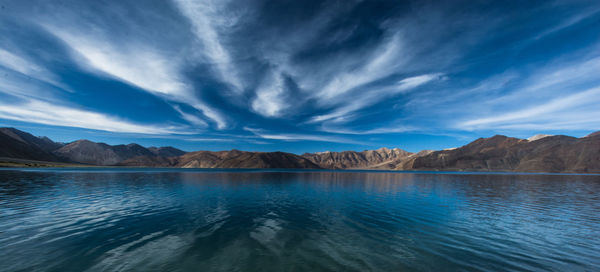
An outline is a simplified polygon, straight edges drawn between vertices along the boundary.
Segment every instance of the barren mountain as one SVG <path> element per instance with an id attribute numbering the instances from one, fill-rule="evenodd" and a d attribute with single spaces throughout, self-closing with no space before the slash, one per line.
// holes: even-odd
<path id="1" fill-rule="evenodd" d="M 172 157 L 184 155 L 186 152 L 173 147 L 168 146 L 170 147 L 149 147 L 148 150 L 157 156 L 168 157 Z"/>
<path id="2" fill-rule="evenodd" d="M 214 152 L 210 151 L 185 152 L 172 147 L 146 148 L 137 144 L 119 145 L 114 146 L 83 140 L 76 141 L 65 145 L 56 143 L 45 137 L 37 137 L 25 132 L 12 128 L 0 128 L 0 157 L 51 162 L 73 162 L 97 165 L 141 166 L 154 167 L 211 168 L 290 168 L 363 169 L 430 170 L 512 171 L 535 172 L 600 172 L 600 131 L 581 138 L 563 136 L 537 135 L 528 139 L 520 139 L 499 135 L 488 138 L 480 138 L 462 147 L 438 151 L 422 151 L 415 154 L 397 148 L 393 149 L 381 148 L 376 150 L 308 153 L 301 156 L 282 152 L 250 152 L 235 150 Z"/>
<path id="3" fill-rule="evenodd" d="M 167 167 L 198 168 L 309 168 L 316 169 L 320 167 L 307 159 L 294 154 L 281 152 L 247 152 L 235 150 L 229 151 L 218 151 L 220 152 L 204 151 L 190 152 L 178 157 L 172 157 L 168 158 L 162 157 L 155 157 L 151 158 L 145 157 L 137 157 L 121 162 L 120 165 L 135 166 L 145 165 Z"/>
<path id="4" fill-rule="evenodd" d="M 0 128 L 0 157 L 47 161 L 62 161 L 61 158 L 51 153 L 52 150 L 59 148 L 63 145 L 62 144 L 54 142 L 46 137 L 37 137 L 25 132 L 12 128 Z"/>
<path id="5" fill-rule="evenodd" d="M 388 164 L 398 161 L 411 155 L 411 153 L 398 148 L 391 149 L 385 148 L 381 148 L 376 150 L 367 150 L 360 152 L 353 151 L 333 152 L 305 153 L 302 156 L 310 160 L 316 164 L 324 168 L 335 169 L 370 169 L 374 168 L 393 169 L 394 167 Z"/>
<path id="6" fill-rule="evenodd" d="M 54 154 L 66 158 L 70 161 L 75 162 L 96 165 L 116 165 L 133 158 L 140 158 L 137 164 L 133 164 L 131 165 L 142 166 L 141 162 L 149 162 L 154 160 L 163 161 L 159 158 L 153 158 L 160 156 L 155 155 L 155 152 L 160 153 L 161 152 L 169 154 L 178 150 L 170 147 L 164 148 L 157 148 L 153 151 L 134 143 L 126 145 L 116 145 L 112 146 L 104 143 L 98 143 L 87 140 L 79 140 L 68 144 L 53 152 Z"/>
<path id="7" fill-rule="evenodd" d="M 481 138 L 467 145 L 453 150 L 437 151 L 425 156 L 416 158 L 412 166 L 399 169 L 432 170 L 465 170 L 488 171 L 512 171 L 535 172 L 600 172 L 600 135 L 581 138 L 576 138 L 562 135 L 545 137 L 532 141 L 498 135 L 490 138 Z"/>

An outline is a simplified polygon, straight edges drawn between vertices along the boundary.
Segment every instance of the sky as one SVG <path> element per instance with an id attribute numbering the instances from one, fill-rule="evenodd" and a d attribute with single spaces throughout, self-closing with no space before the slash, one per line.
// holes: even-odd
<path id="1" fill-rule="evenodd" d="M 600 1 L 414 1 L 210 0 L 202 1 L 178 0 L 68 1 L 0 0 L 0 126 L 9 126 L 64 142 L 85 139 L 113 144 L 136 142 L 145 146 L 173 146 L 186 150 L 230 150 L 306 152 L 374 149 L 380 147 L 401 148 L 412 152 L 458 147 L 478 138 L 500 134 L 523 138 L 538 134 L 562 134 L 580 137 L 600 129 Z"/>

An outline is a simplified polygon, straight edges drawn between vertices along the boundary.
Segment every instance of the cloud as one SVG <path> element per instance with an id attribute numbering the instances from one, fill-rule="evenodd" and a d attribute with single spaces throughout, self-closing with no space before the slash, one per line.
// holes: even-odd
<path id="1" fill-rule="evenodd" d="M 234 91 L 238 93 L 243 91 L 243 86 L 238 76 L 236 68 L 229 53 L 222 42 L 218 30 L 225 28 L 230 27 L 235 23 L 235 19 L 231 19 L 232 15 L 225 12 L 222 7 L 225 1 L 214 1 L 210 0 L 202 1 L 180 0 L 174 0 L 181 13 L 188 18 L 192 25 L 195 35 L 203 43 L 203 54 L 210 62 L 214 66 L 220 77 L 223 81 L 230 84 Z"/>
<path id="2" fill-rule="evenodd" d="M 251 105 L 253 110 L 264 116 L 273 117 L 280 115 L 286 106 L 284 99 L 285 89 L 286 88 L 284 79 L 280 73 L 274 72 L 270 72 L 263 80 L 262 84 L 258 88 L 256 92 L 256 96 Z"/>
<path id="3" fill-rule="evenodd" d="M 258 129 L 254 128 L 244 127 L 244 130 L 248 131 L 252 133 L 261 138 L 266 139 L 288 141 L 311 141 L 328 142 L 341 143 L 356 144 L 360 144 L 364 145 L 366 142 L 361 142 L 345 138 L 325 135 L 298 134 L 292 133 L 269 133 L 262 129 Z"/>
<path id="4" fill-rule="evenodd" d="M 549 102 L 536 106 L 507 113 L 491 117 L 481 118 L 471 120 L 458 124 L 458 128 L 469 129 L 491 129 L 496 127 L 515 128 L 527 128 L 536 125 L 543 125 L 550 129 L 555 129 L 559 123 L 562 127 L 571 120 L 578 123 L 578 126 L 583 125 L 582 129 L 589 128 L 591 124 L 596 126 L 600 125 L 600 108 L 597 107 L 600 105 L 600 87 L 596 87 L 591 89 L 564 97 L 555 99 Z M 578 122 L 578 118 L 584 118 L 585 122 Z"/>
<path id="5" fill-rule="evenodd" d="M 85 34 L 77 33 L 72 33 L 62 30 L 54 29 L 50 28 L 52 33 L 56 35 L 60 38 L 86 61 L 82 64 L 93 68 L 137 87 L 156 93 L 166 95 L 172 97 L 180 97 L 186 95 L 186 86 L 178 76 L 174 65 L 175 61 L 169 61 L 157 52 L 141 44 L 113 44 L 106 38 L 86 36 Z"/>
<path id="6" fill-rule="evenodd" d="M 30 100 L 21 104 L 8 103 L 0 102 L 0 118 L 19 121 L 57 126 L 75 127 L 113 132 L 130 133 L 155 134 L 164 134 L 181 133 L 185 132 L 181 128 L 173 126 L 146 125 L 138 124 L 122 120 L 118 118 L 99 113 L 52 104 L 37 100 Z"/>
<path id="7" fill-rule="evenodd" d="M 128 43 L 124 41 L 119 44 L 112 43 L 107 37 L 87 35 L 80 30 L 73 30 L 69 31 L 52 26 L 44 25 L 48 30 L 61 39 L 76 53 L 81 57 L 80 62 L 84 67 L 88 67 L 147 91 L 174 101 L 185 103 L 202 112 L 205 116 L 214 121 L 219 129 L 225 128 L 227 124 L 225 118 L 215 109 L 209 106 L 196 97 L 187 82 L 179 74 L 178 60 L 173 56 L 166 56 L 156 50 L 139 43 Z M 191 118 L 188 114 L 187 118 L 199 124 L 198 118 Z"/>
<path id="8" fill-rule="evenodd" d="M 573 26 L 595 15 L 600 12 L 600 8 L 595 8 L 586 11 L 582 13 L 577 13 L 572 15 L 561 21 L 553 27 L 546 30 L 540 33 L 533 38 L 533 40 L 538 40 L 555 33 L 561 31 L 565 29 Z"/>
<path id="9" fill-rule="evenodd" d="M 26 59 L 21 57 L 1 48 L 0 49 L 0 65 L 15 72 L 21 73 L 21 74 L 31 78 L 45 82 L 59 87 L 63 90 L 71 91 L 59 82 L 56 76 L 49 71 L 43 67 Z"/>
<path id="10" fill-rule="evenodd" d="M 0 49 L 0 65 L 12 70 L 35 78 L 43 77 L 47 77 L 47 71 L 41 67 L 7 51 L 1 48 Z"/>
<path id="11" fill-rule="evenodd" d="M 348 96 L 343 106 L 336 109 L 332 112 L 324 115 L 319 115 L 312 118 L 308 123 L 320 122 L 333 119 L 343 122 L 350 120 L 347 118 L 341 118 L 353 112 L 381 101 L 397 94 L 406 92 L 425 84 L 441 76 L 438 72 L 432 74 L 427 74 L 403 79 L 393 85 L 370 89 L 365 90 L 355 96 Z"/>
<path id="12" fill-rule="evenodd" d="M 357 87 L 385 77 L 395 72 L 395 68 L 403 63 L 401 56 L 402 42 L 399 35 L 394 35 L 383 45 L 378 50 L 376 54 L 370 58 L 366 64 L 360 68 L 353 71 L 344 71 L 340 74 L 336 76 L 325 86 L 319 91 L 318 96 L 322 103 L 328 103 L 332 99 L 341 95 Z"/>
<path id="13" fill-rule="evenodd" d="M 206 127 L 207 125 L 207 123 L 203 120 L 199 118 L 195 115 L 184 112 L 179 106 L 176 105 L 172 107 L 179 113 L 181 117 L 192 124 L 202 127 Z"/>
<path id="14" fill-rule="evenodd" d="M 232 142 L 236 141 L 235 139 L 217 138 L 186 138 L 183 140 L 187 141 L 196 142 Z"/>
<path id="15" fill-rule="evenodd" d="M 363 135 L 368 134 L 382 134 L 399 133 L 403 133 L 413 131 L 417 131 L 418 128 L 411 126 L 396 125 L 394 126 L 384 127 L 368 129 L 364 130 L 358 130 L 339 128 L 335 128 L 324 126 L 322 127 L 321 131 L 332 133 L 341 134 Z"/>

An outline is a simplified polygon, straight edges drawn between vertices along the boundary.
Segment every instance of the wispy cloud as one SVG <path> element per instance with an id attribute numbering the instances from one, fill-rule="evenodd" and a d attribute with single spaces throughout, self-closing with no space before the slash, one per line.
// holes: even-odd
<path id="1" fill-rule="evenodd" d="M 538 40 L 557 32 L 558 32 L 567 28 L 573 26 L 590 17 L 595 15 L 600 12 L 600 8 L 595 8 L 586 11 L 582 13 L 576 13 L 564 19 L 559 21 L 556 25 L 540 33 L 533 38 L 534 40 Z"/>
<path id="2" fill-rule="evenodd" d="M 332 133 L 341 134 L 361 135 L 372 134 L 386 134 L 403 133 L 413 131 L 417 131 L 420 129 L 412 126 L 396 125 L 390 125 L 392 126 L 384 127 L 374 128 L 363 130 L 357 130 L 342 128 L 337 128 L 326 126 L 321 127 L 321 131 Z"/>
<path id="3" fill-rule="evenodd" d="M 499 127 L 510 128 L 530 128 L 534 126 L 544 126 L 548 129 L 552 129 L 565 128 L 566 125 L 571 128 L 578 127 L 583 129 L 600 126 L 600 92 L 600 86 L 574 94 L 539 105 L 491 117 L 481 118 L 471 120 L 464 122 L 458 124 L 457 128 L 468 129 L 491 129 Z M 570 121 L 575 123 L 568 124 Z"/>
<path id="4" fill-rule="evenodd" d="M 63 91 L 70 91 L 65 85 L 60 83 L 55 75 L 49 71 L 45 68 L 18 55 L 10 52 L 1 48 L 0 49 L 0 67 L 4 67 L 15 72 L 21 73 L 22 75 L 60 87 Z"/>
<path id="5" fill-rule="evenodd" d="M 326 135 L 298 134 L 292 133 L 278 133 L 268 132 L 262 129 L 244 127 L 244 130 L 248 131 L 263 139 L 277 140 L 288 141 L 307 141 L 330 142 L 338 143 L 361 144 L 365 144 L 365 142 L 361 142 L 341 137 L 332 136 Z"/>
<path id="6" fill-rule="evenodd" d="M 375 55 L 371 57 L 365 65 L 360 68 L 353 71 L 344 71 L 335 77 L 325 86 L 318 92 L 318 96 L 324 104 L 336 97 L 342 95 L 351 90 L 357 87 L 385 77 L 395 72 L 395 68 L 403 63 L 403 59 L 401 58 L 402 42 L 400 35 L 394 35 L 384 44 L 377 50 Z"/>
<path id="7" fill-rule="evenodd" d="M 195 35 L 203 43 L 203 53 L 213 66 L 223 82 L 229 83 L 233 90 L 238 93 L 243 91 L 243 86 L 237 72 L 236 68 L 228 51 L 224 45 L 219 33 L 220 29 L 231 27 L 235 22 L 231 14 L 224 16 L 224 11 L 222 7 L 225 5 L 225 1 L 214 1 L 210 0 L 202 1 L 180 0 L 174 0 L 181 13 L 186 16 L 192 25 Z"/>
<path id="8" fill-rule="evenodd" d="M 232 142 L 236 141 L 235 139 L 219 138 L 186 138 L 183 140 L 187 141 L 196 142 Z"/>
<path id="9" fill-rule="evenodd" d="M 145 125 L 129 122 L 116 117 L 109 116 L 104 114 L 49 103 L 37 100 L 30 100 L 21 104 L 17 104 L 0 102 L 0 118 L 42 124 L 58 126 L 74 127 L 114 132 L 131 133 L 154 134 L 161 134 L 182 133 L 182 129 L 174 126 L 154 125 Z"/>
<path id="10" fill-rule="evenodd" d="M 176 61 L 170 61 L 154 50 L 142 44 L 126 44 L 128 43 L 117 44 L 111 43 L 109 39 L 102 37 L 89 36 L 83 33 L 69 32 L 65 30 L 54 28 L 48 28 L 51 32 L 59 37 L 67 44 L 83 59 L 82 64 L 93 68 L 106 74 L 143 89 L 156 93 L 174 97 L 180 97 L 185 95 L 186 90 L 186 86 L 178 76 L 175 65 Z"/>
<path id="11" fill-rule="evenodd" d="M 286 106 L 284 98 L 285 90 L 286 87 L 284 80 L 281 74 L 276 72 L 273 72 L 268 74 L 266 78 L 264 78 L 262 84 L 258 88 L 256 92 L 256 96 L 252 102 L 252 109 L 264 116 L 270 117 L 279 116 Z"/>
<path id="12" fill-rule="evenodd" d="M 105 37 L 89 35 L 81 32 L 84 30 L 73 30 L 69 31 L 52 26 L 44 25 L 48 30 L 61 39 L 81 58 L 80 64 L 93 70 L 98 71 L 157 95 L 163 96 L 171 100 L 188 104 L 202 112 L 206 117 L 214 121 L 218 128 L 223 128 L 227 125 L 224 117 L 215 109 L 209 106 L 196 97 L 185 79 L 180 76 L 177 65 L 178 61 L 175 57 L 169 58 L 158 51 L 139 43 L 128 43 L 124 41 L 119 44 L 115 44 Z M 192 118 L 188 115 L 183 117 L 199 123 L 196 118 Z"/>
<path id="13" fill-rule="evenodd" d="M 366 90 L 359 94 L 353 97 L 348 97 L 342 101 L 344 101 L 344 105 L 327 114 L 313 117 L 308 123 L 320 122 L 333 119 L 337 119 L 341 121 L 348 121 L 348 118 L 338 119 L 353 112 L 376 103 L 380 101 L 401 93 L 406 92 L 425 84 L 440 77 L 442 74 L 435 73 L 433 74 L 429 74 L 406 78 L 401 80 L 393 85 L 371 89 Z"/>

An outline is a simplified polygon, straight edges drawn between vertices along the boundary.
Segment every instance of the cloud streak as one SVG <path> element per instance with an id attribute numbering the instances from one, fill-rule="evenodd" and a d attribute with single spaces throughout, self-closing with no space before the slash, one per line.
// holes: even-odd
<path id="1" fill-rule="evenodd" d="M 160 134 L 164 134 L 183 133 L 182 129 L 174 126 L 142 125 L 126 121 L 116 117 L 112 117 L 104 114 L 52 104 L 36 100 L 31 100 L 21 104 L 10 104 L 0 102 L 0 118 L 55 126 L 76 127 L 81 128 L 123 133 Z"/>
<path id="2" fill-rule="evenodd" d="M 221 80 L 228 83 L 235 93 L 239 93 L 243 91 L 243 86 L 238 75 L 231 56 L 225 47 L 219 34 L 218 30 L 229 27 L 235 23 L 235 19 L 227 18 L 232 15 L 224 16 L 224 11 L 222 7 L 226 3 L 223 1 L 214 1 L 210 0 L 202 1 L 180 0 L 174 0 L 181 13 L 189 20 L 192 25 L 194 33 L 203 45 L 203 54 L 215 68 L 216 71 L 219 75 Z"/>
<path id="3" fill-rule="evenodd" d="M 61 39 L 78 55 L 81 65 L 94 71 L 98 71 L 122 81 L 133 85 L 147 91 L 174 101 L 186 103 L 200 111 L 208 118 L 215 122 L 220 129 L 225 128 L 227 124 L 225 118 L 215 109 L 209 106 L 196 97 L 191 90 L 189 84 L 179 75 L 176 57 L 167 58 L 153 49 L 138 43 L 128 43 L 124 41 L 120 44 L 114 44 L 106 38 L 88 35 L 80 32 L 83 30 L 71 30 L 71 32 L 52 26 L 45 25 L 48 30 Z M 192 117 L 188 114 L 181 116 L 195 124 L 202 124 L 198 117 Z"/>

